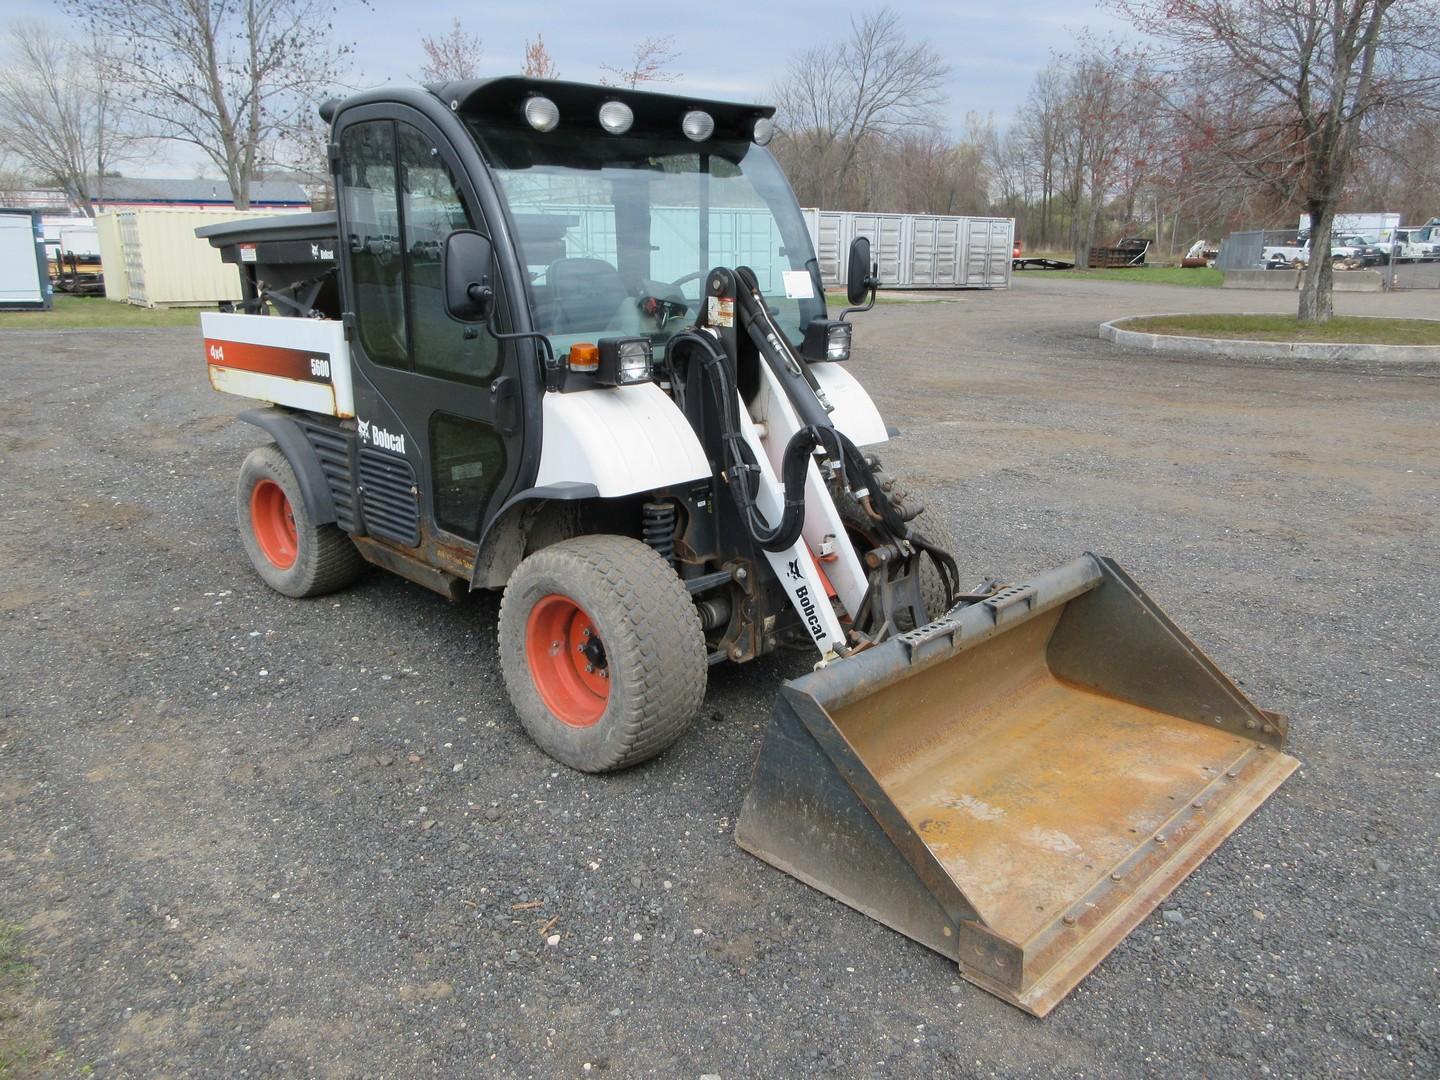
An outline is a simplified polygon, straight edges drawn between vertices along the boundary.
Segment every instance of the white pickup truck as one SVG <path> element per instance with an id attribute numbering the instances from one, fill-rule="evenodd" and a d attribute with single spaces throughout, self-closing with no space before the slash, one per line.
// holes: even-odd
<path id="1" fill-rule="evenodd" d="M 1294 244 L 1267 245 L 1262 248 L 1261 263 L 1267 269 L 1285 269 L 1297 263 L 1307 264 L 1310 260 L 1310 242 L 1308 236 L 1302 234 Z M 1363 248 L 1349 242 L 1348 238 L 1334 237 L 1331 244 L 1331 260 L 1362 258 Z"/>
<path id="2" fill-rule="evenodd" d="M 1307 264 L 1310 260 L 1310 237 L 1301 232 L 1295 243 L 1269 243 L 1260 250 L 1260 265 L 1267 269 L 1283 269 L 1296 264 Z M 1361 259 L 1364 254 L 1364 246 L 1357 244 L 1351 236 L 1333 235 L 1331 239 L 1331 259 Z"/>

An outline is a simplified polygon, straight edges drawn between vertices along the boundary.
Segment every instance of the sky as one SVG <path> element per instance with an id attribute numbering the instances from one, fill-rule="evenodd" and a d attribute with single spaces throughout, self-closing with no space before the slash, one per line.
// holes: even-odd
<path id="1" fill-rule="evenodd" d="M 837 1 L 801 5 L 765 0 L 729 0 L 724 4 L 598 4 L 581 0 L 459 4 L 437 0 L 369 0 L 339 0 L 335 37 L 355 44 L 356 87 L 415 81 L 421 64 L 420 37 L 444 35 L 455 16 L 483 42 L 482 75 L 519 72 L 526 40 L 541 32 L 562 78 L 597 82 L 603 63 L 623 65 L 639 38 L 673 35 L 679 56 L 674 66 L 684 76 L 671 87 L 701 96 L 768 104 L 771 87 L 784 72 L 787 59 L 812 46 L 838 43 L 849 33 L 849 17 L 873 10 L 874 6 Z M 990 116 L 1003 127 L 1024 102 L 1035 73 L 1049 62 L 1053 52 L 1068 47 L 1073 30 L 1120 31 L 1125 26 L 1091 0 L 989 0 L 900 0 L 891 6 L 909 39 L 929 41 L 950 64 L 948 124 L 958 133 L 968 111 Z M 167 156 L 125 169 L 134 176 L 195 175 L 198 167 L 194 155 L 174 149 Z M 7 0 L 7 17 L 56 18 L 54 0 Z"/>

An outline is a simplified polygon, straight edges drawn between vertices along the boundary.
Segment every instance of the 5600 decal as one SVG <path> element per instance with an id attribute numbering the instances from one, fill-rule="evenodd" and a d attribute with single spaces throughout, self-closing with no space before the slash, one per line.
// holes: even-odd
<path id="1" fill-rule="evenodd" d="M 303 381 L 330 383 L 332 370 L 331 361 L 327 356 L 318 356 L 310 351 L 251 343 L 206 338 L 204 343 L 207 360 L 212 365 Z"/>

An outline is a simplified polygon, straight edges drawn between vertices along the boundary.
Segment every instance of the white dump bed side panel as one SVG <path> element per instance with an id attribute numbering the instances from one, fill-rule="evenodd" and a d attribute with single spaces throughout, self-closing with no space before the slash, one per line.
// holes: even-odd
<path id="1" fill-rule="evenodd" d="M 354 416 L 354 399 L 350 353 L 339 321 L 206 312 L 200 317 L 210 381 L 215 390 L 299 409 L 341 417 Z"/>
<path id="2" fill-rule="evenodd" d="M 603 498 L 632 494 L 710 477 L 710 465 L 688 421 L 667 395 L 653 383 L 543 395 L 543 444 L 536 486 L 567 482 L 593 484 Z"/>

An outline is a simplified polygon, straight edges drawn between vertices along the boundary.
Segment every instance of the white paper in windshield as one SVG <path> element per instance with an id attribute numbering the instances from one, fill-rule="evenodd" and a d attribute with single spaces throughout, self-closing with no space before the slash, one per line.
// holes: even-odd
<path id="1" fill-rule="evenodd" d="M 810 272 L 803 270 L 788 270 L 783 272 L 783 276 L 786 297 L 790 299 L 814 299 L 813 282 Z"/>

